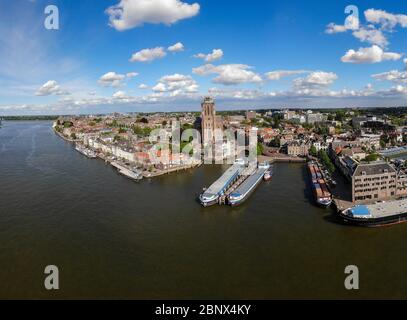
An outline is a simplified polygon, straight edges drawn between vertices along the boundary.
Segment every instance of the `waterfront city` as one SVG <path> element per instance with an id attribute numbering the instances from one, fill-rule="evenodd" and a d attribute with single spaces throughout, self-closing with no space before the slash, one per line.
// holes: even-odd
<path id="1" fill-rule="evenodd" d="M 142 0 L 0 1 L 0 300 L 20 299 L 27 300 L 140 300 L 135 314 L 139 319 L 244 317 L 259 319 L 268 318 L 273 308 L 268 300 L 353 299 L 407 299 L 407 252 L 404 245 L 407 227 L 407 16 L 407 3 L 376 0 L 361 1 L 243 0 Z"/>
<path id="2" fill-rule="evenodd" d="M 139 180 L 174 173 L 197 167 L 205 163 L 200 157 L 206 150 L 194 151 L 194 138 L 198 139 L 198 146 L 207 144 L 205 137 L 212 143 L 216 128 L 221 131 L 220 148 L 222 161 L 233 156 L 232 162 L 239 160 L 236 156 L 237 145 L 230 142 L 223 135 L 223 130 L 229 130 L 233 135 L 238 131 L 243 132 L 245 145 L 250 132 L 256 134 L 256 161 L 271 164 L 275 162 L 310 162 L 310 182 L 315 190 L 316 203 L 323 206 L 335 205 L 345 221 L 371 226 L 377 218 L 377 226 L 389 223 L 403 222 L 406 214 L 407 180 L 407 167 L 404 157 L 407 153 L 406 109 L 387 109 L 388 114 L 382 114 L 383 110 L 365 110 L 359 109 L 326 111 L 298 110 L 282 110 L 229 112 L 224 116 L 216 114 L 215 101 L 207 96 L 202 103 L 202 113 L 126 115 L 118 114 L 97 117 L 91 116 L 58 118 L 53 126 L 55 132 L 63 138 L 76 144 L 76 149 L 86 156 L 92 158 L 98 157 L 108 162 L 130 179 Z M 207 201 L 202 201 L 203 205 L 224 202 L 256 171 L 236 163 L 217 183 L 209 193 Z M 174 122 L 178 131 L 191 132 L 184 141 L 179 136 L 178 153 L 174 152 L 171 141 L 174 134 Z M 378 213 L 369 212 L 369 205 L 380 203 L 383 211 L 386 207 L 401 206 L 402 210 L 388 210 L 384 216 Z M 336 170 L 349 183 L 336 189 L 338 182 L 331 176 Z M 158 134 L 150 139 L 153 131 Z M 252 192 L 252 185 L 247 187 Z M 198 157 L 191 156 L 197 152 Z M 194 137 L 192 130 L 197 132 Z"/>

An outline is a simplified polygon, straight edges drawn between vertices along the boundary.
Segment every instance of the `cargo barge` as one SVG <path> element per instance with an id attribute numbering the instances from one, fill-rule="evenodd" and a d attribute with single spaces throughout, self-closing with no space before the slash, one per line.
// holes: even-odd
<path id="1" fill-rule="evenodd" d="M 227 199 L 227 203 L 231 206 L 237 206 L 245 202 L 256 188 L 265 177 L 266 173 L 271 177 L 272 171 L 270 171 L 270 166 L 267 162 L 262 164 L 259 164 L 257 169 L 235 190 L 229 195 Z"/>
<path id="2" fill-rule="evenodd" d="M 396 200 L 387 202 L 380 202 L 368 205 L 358 205 L 345 210 L 339 213 L 340 217 L 342 218 L 343 222 L 350 225 L 368 227 L 377 227 L 395 224 L 402 223 L 407 221 L 407 199 L 400 200 Z"/>
<path id="3" fill-rule="evenodd" d="M 310 174 L 313 192 L 315 200 L 318 205 L 324 207 L 329 207 L 332 203 L 332 195 L 328 189 L 327 184 L 317 163 L 313 162 L 308 162 L 308 169 Z"/>
<path id="4" fill-rule="evenodd" d="M 204 189 L 203 193 L 200 194 L 199 199 L 202 206 L 206 207 L 214 205 L 219 203 L 220 199 L 225 193 L 228 189 L 240 176 L 246 168 L 244 160 L 237 160 L 234 165 L 233 165 L 216 181 L 207 189 Z"/>

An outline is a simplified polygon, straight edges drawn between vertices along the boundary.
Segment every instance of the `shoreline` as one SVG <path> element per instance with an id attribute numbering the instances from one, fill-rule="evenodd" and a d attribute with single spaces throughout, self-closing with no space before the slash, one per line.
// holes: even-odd
<path id="1" fill-rule="evenodd" d="M 186 165 L 166 170 L 163 170 L 155 172 L 150 172 L 143 170 L 141 172 L 141 176 L 142 176 L 140 180 L 144 178 L 153 178 L 171 174 L 182 171 L 186 171 L 190 169 L 194 169 L 199 167 L 203 164 L 201 163 L 190 165 Z M 110 160 L 108 156 L 97 152 L 97 158 L 103 160 L 104 162 L 117 169 L 118 173 L 126 177 L 131 180 L 137 180 L 131 176 L 129 172 L 133 172 L 131 168 L 130 168 L 119 160 Z M 67 142 L 75 144 L 83 142 L 79 139 L 70 139 L 65 136 L 61 133 L 56 130 L 54 125 L 52 128 L 55 134 L 56 134 L 62 139 Z M 119 170 L 118 165 L 125 170 Z"/>

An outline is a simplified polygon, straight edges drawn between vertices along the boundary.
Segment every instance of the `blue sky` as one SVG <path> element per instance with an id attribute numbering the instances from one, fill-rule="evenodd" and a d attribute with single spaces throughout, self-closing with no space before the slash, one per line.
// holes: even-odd
<path id="1" fill-rule="evenodd" d="M 0 0 L 0 114 L 51 114 L 154 111 L 198 110 L 201 97 L 208 94 L 215 96 L 219 109 L 240 109 L 286 107 L 319 107 L 388 106 L 407 105 L 407 3 L 399 1 L 348 1 L 196 0 L 18 0 L 12 1 Z M 44 9 L 51 4 L 59 8 L 59 30 L 46 30 Z M 350 3 L 358 8 L 360 18 L 350 17 L 343 12 Z"/>

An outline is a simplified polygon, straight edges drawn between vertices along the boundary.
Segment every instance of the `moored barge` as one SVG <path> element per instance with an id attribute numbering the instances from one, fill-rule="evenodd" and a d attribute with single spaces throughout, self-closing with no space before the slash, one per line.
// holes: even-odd
<path id="1" fill-rule="evenodd" d="M 377 227 L 401 223 L 407 221 L 407 199 L 403 199 L 401 200 L 397 200 L 386 202 L 380 202 L 368 205 L 357 205 L 338 213 L 344 222 L 344 223 L 356 226 L 371 227 Z"/>
<path id="2" fill-rule="evenodd" d="M 237 160 L 234 165 L 233 165 L 216 181 L 207 189 L 205 189 L 203 193 L 200 193 L 199 200 L 202 206 L 206 207 L 218 204 L 220 199 L 231 185 L 240 177 L 245 168 L 245 162 L 242 160 Z"/>
<path id="3" fill-rule="evenodd" d="M 241 204 L 247 200 L 251 194 L 256 188 L 264 178 L 266 173 L 270 170 L 270 166 L 267 162 L 262 164 L 259 164 L 257 169 L 235 190 L 227 197 L 229 206 L 237 206 Z"/>
<path id="4" fill-rule="evenodd" d="M 313 192 L 315 200 L 318 205 L 324 207 L 329 207 L 332 203 L 332 195 L 327 186 L 327 184 L 317 163 L 312 161 L 308 163 L 308 169 L 310 174 Z"/>

